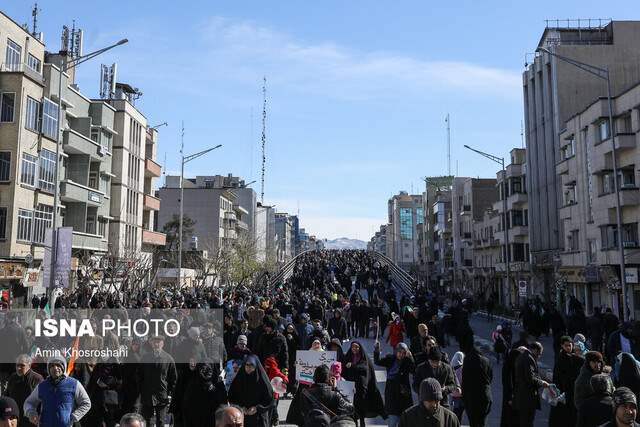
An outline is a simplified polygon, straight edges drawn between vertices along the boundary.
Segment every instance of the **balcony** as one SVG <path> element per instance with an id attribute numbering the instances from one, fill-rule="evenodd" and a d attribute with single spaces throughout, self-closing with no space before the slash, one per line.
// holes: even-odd
<path id="1" fill-rule="evenodd" d="M 249 229 L 249 227 L 247 223 L 243 221 L 237 221 L 236 226 L 239 229 L 244 231 L 248 231 Z"/>
<path id="2" fill-rule="evenodd" d="M 145 177 L 149 178 L 150 177 L 160 177 L 161 175 L 161 166 L 153 160 L 149 158 L 148 157 L 145 161 Z"/>
<path id="3" fill-rule="evenodd" d="M 509 208 L 511 209 L 513 205 L 528 203 L 528 197 L 526 193 L 516 192 L 518 193 L 513 193 L 509 196 L 507 200 Z M 502 209 L 502 206 L 500 206 L 500 209 Z"/>
<path id="4" fill-rule="evenodd" d="M 107 150 L 87 137 L 71 129 L 68 129 L 63 132 L 63 143 L 64 151 L 68 154 L 90 155 L 92 159 L 98 160 L 102 160 L 106 154 Z"/>
<path id="5" fill-rule="evenodd" d="M 161 210 L 160 209 L 160 199 L 157 198 L 153 196 L 145 194 L 144 196 L 144 200 L 143 205 L 144 210 L 157 211 Z"/>
<path id="6" fill-rule="evenodd" d="M 42 74 L 34 70 L 25 63 L 21 63 L 13 64 L 2 63 L 0 66 L 0 72 L 7 72 L 24 73 L 28 77 L 37 82 L 44 85 L 45 80 Z"/>
<path id="7" fill-rule="evenodd" d="M 108 248 L 108 243 L 102 236 L 79 232 L 73 231 L 72 245 L 74 249 L 82 249 L 100 252 L 107 252 Z"/>
<path id="8" fill-rule="evenodd" d="M 226 211 L 225 213 L 224 211 L 224 219 L 229 221 L 233 222 L 237 221 L 237 217 L 235 212 L 230 211 Z"/>
<path id="9" fill-rule="evenodd" d="M 142 234 L 142 243 L 145 244 L 157 246 L 164 246 L 166 243 L 166 235 L 163 233 L 161 233 L 143 229 Z"/>
<path id="10" fill-rule="evenodd" d="M 627 206 L 635 206 L 640 205 L 640 190 L 637 188 L 631 188 L 627 189 L 623 188 L 619 191 L 620 197 L 620 204 L 622 207 Z M 598 201 L 606 206 L 611 207 L 616 205 L 615 193 L 610 193 L 608 194 L 601 195 Z"/>
<path id="11" fill-rule="evenodd" d="M 524 237 L 528 236 L 528 227 L 526 226 L 513 226 L 509 231 L 510 238 L 511 237 Z"/>
<path id="12" fill-rule="evenodd" d="M 567 160 L 563 160 L 556 164 L 556 174 L 560 175 L 567 174 L 569 171 L 569 160 L 571 159 L 565 159 Z"/>
<path id="13" fill-rule="evenodd" d="M 91 206 L 101 206 L 103 195 L 102 193 L 90 188 L 74 182 L 70 180 L 65 180 L 60 183 L 60 199 L 65 202 L 76 203 L 86 203 Z"/>

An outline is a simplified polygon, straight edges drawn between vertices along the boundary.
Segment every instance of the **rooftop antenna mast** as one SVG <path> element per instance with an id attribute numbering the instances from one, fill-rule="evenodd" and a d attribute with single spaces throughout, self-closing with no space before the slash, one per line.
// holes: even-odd
<path id="1" fill-rule="evenodd" d="M 262 135 L 261 139 L 262 155 L 261 185 L 261 203 L 264 204 L 264 195 L 265 177 L 266 155 L 265 157 L 266 134 L 266 121 L 267 113 L 266 109 L 267 105 L 266 90 L 266 75 L 263 78 L 263 86 L 262 90 L 263 94 L 263 101 L 262 124 Z"/>
<path id="2" fill-rule="evenodd" d="M 448 112 L 447 114 L 447 120 L 446 118 L 447 126 L 447 158 L 448 170 L 448 174 L 450 177 L 452 173 L 451 164 L 451 135 L 450 120 L 450 116 Z"/>
<path id="3" fill-rule="evenodd" d="M 38 13 L 42 10 L 38 8 L 38 5 L 36 1 L 32 10 L 32 15 L 33 19 L 32 24 L 32 35 L 37 37 L 38 32 L 37 34 Z"/>

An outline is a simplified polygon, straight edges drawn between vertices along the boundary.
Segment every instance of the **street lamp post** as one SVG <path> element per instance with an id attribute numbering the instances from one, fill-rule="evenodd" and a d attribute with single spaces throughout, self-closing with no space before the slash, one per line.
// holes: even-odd
<path id="1" fill-rule="evenodd" d="M 179 230 L 178 253 L 178 287 L 182 287 L 182 251 L 183 229 L 183 202 L 184 190 L 183 186 L 184 174 L 184 165 L 189 162 L 206 154 L 222 146 L 221 144 L 194 154 L 186 156 L 184 154 L 184 138 L 182 138 L 181 145 L 181 162 L 180 189 L 180 198 L 179 221 Z M 184 125 L 183 127 L 182 135 L 184 136 Z"/>
<path id="2" fill-rule="evenodd" d="M 608 68 L 602 68 L 581 62 L 555 53 L 545 48 L 539 47 L 536 52 L 542 52 L 578 68 L 601 79 L 606 81 L 607 89 L 609 131 L 612 143 L 612 163 L 615 192 L 616 210 L 616 225 L 617 229 L 620 273 L 620 279 L 623 301 L 623 318 L 626 322 L 629 318 L 628 293 L 626 279 L 626 271 L 623 238 L 623 230 L 622 213 L 620 199 L 617 159 L 615 141 L 615 124 L 613 118 L 613 105 L 611 89 L 610 73 Z"/>
<path id="3" fill-rule="evenodd" d="M 507 196 L 508 183 L 506 174 L 504 158 L 493 155 L 473 148 L 465 144 L 464 147 L 485 157 L 492 161 L 501 165 L 503 175 L 502 188 L 503 210 L 503 226 L 505 238 L 505 262 L 506 272 L 507 292 L 507 296 L 509 300 L 509 304 L 511 304 L 510 261 L 510 253 L 509 230 Z"/>
<path id="4" fill-rule="evenodd" d="M 55 267 L 57 259 L 57 244 L 59 197 L 59 190 L 60 184 L 59 171 L 61 136 L 63 129 L 64 116 L 62 114 L 62 76 L 64 72 L 116 47 L 127 43 L 128 39 L 125 38 L 109 46 L 81 56 L 72 59 L 65 62 L 61 51 L 60 55 L 57 102 L 58 118 L 58 130 L 56 134 L 56 153 L 55 172 L 54 203 L 52 223 L 51 262 L 50 278 L 48 286 L 49 302 L 51 313 L 53 313 L 55 305 L 55 294 L 54 289 L 56 286 Z"/>

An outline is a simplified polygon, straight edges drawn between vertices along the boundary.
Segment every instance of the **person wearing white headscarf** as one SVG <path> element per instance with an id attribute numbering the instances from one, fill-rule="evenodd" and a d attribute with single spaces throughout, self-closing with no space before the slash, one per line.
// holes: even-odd
<path id="1" fill-rule="evenodd" d="M 456 382 L 457 386 L 461 389 L 464 358 L 465 356 L 463 352 L 459 351 L 454 354 L 454 355 L 451 361 L 451 365 L 453 369 Z M 462 397 L 462 392 L 458 392 L 456 389 L 451 395 L 452 398 L 451 403 L 451 410 L 455 413 L 459 420 L 461 421 L 464 410 L 464 403 Z"/>

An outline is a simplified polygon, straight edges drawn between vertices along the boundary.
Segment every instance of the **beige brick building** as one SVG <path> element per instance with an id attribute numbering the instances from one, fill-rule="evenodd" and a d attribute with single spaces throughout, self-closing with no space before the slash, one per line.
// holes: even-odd
<path id="1" fill-rule="evenodd" d="M 597 306 L 608 306 L 617 310 L 621 303 L 621 291 L 614 286 L 619 276 L 618 232 L 616 222 L 616 207 L 612 160 L 612 142 L 608 116 L 608 106 L 606 98 L 598 98 L 583 111 L 569 119 L 560 135 L 560 160 L 555 167 L 562 183 L 562 202 L 559 213 L 565 250 L 561 254 L 558 272 L 566 284 L 566 293 L 585 303 L 588 311 Z M 640 163 L 639 139 L 640 135 L 640 85 L 636 85 L 614 97 L 614 122 L 623 230 L 622 234 L 629 290 L 629 307 L 633 318 L 640 316 L 640 285 L 638 281 L 638 268 L 640 264 L 640 241 L 638 233 L 638 222 L 640 218 L 640 192 L 638 188 L 637 168 Z"/>

